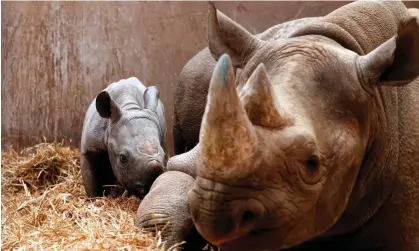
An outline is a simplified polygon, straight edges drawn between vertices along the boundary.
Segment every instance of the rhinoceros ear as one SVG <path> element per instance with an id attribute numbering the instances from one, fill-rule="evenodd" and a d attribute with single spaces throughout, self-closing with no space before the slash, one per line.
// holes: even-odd
<path id="1" fill-rule="evenodd" d="M 406 85 L 419 76 L 419 31 L 418 20 L 415 18 L 411 18 L 400 25 L 398 29 L 398 34 L 381 45 L 373 51 L 366 55 L 359 57 L 358 62 L 360 66 L 364 82 L 375 83 L 382 85 L 397 86 Z"/>
<path id="2" fill-rule="evenodd" d="M 230 56 L 234 67 L 242 67 L 258 48 L 262 46 L 263 42 L 254 36 L 241 26 L 216 9 L 212 2 L 209 3 L 208 36 L 209 48 L 215 60 L 218 60 L 220 56 L 226 53 Z"/>
<path id="3" fill-rule="evenodd" d="M 277 128 L 288 124 L 289 120 L 285 118 L 284 114 L 281 115 L 279 111 L 279 103 L 274 93 L 265 67 L 262 62 L 254 71 L 243 88 L 240 93 L 240 97 L 244 107 L 251 122 L 255 125 L 272 128 Z"/>
<path id="4" fill-rule="evenodd" d="M 113 121 L 117 121 L 122 116 L 122 112 L 118 105 L 112 98 L 107 91 L 102 91 L 96 98 L 96 109 L 101 117 L 110 119 Z"/>
<path id="5" fill-rule="evenodd" d="M 155 112 L 156 112 L 159 98 L 159 91 L 156 86 L 148 86 L 143 95 L 144 103 L 144 107 L 145 109 L 149 109 Z"/>
<path id="6" fill-rule="evenodd" d="M 203 165 L 214 170 L 222 170 L 225 168 L 232 168 L 235 166 L 247 165 L 249 160 L 245 157 L 250 154 L 254 153 L 256 136 L 252 125 L 248 118 L 245 110 L 241 103 L 236 90 L 234 72 L 231 61 L 228 55 L 224 54 L 220 58 L 214 69 L 210 84 L 206 107 L 201 126 L 200 137 L 200 156 L 203 161 Z"/>

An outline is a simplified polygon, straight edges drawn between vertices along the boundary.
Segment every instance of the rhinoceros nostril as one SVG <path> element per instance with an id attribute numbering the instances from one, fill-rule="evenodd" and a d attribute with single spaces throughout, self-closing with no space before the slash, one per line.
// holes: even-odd
<path id="1" fill-rule="evenodd" d="M 236 223 L 238 228 L 243 230 L 247 232 L 251 232 L 255 228 L 257 223 L 260 219 L 262 217 L 263 211 L 262 207 L 257 204 L 253 203 L 251 204 L 247 204 L 245 209 L 244 207 L 238 215 L 237 214 Z"/>
<path id="2" fill-rule="evenodd" d="M 241 221 L 242 225 L 246 225 L 250 223 L 250 224 L 256 219 L 256 215 L 252 212 L 248 210 L 247 210 L 243 213 Z"/>

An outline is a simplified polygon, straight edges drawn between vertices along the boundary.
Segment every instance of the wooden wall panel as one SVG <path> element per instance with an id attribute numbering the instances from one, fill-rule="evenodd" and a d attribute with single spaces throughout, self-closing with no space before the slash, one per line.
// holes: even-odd
<path id="1" fill-rule="evenodd" d="M 2 151 L 11 145 L 19 149 L 42 141 L 44 136 L 49 141 L 67 139 L 75 146 L 79 146 L 83 121 L 86 109 L 94 97 L 108 84 L 119 79 L 135 76 L 146 85 L 158 85 L 165 106 L 169 130 L 169 142 L 172 143 L 171 126 L 172 128 L 173 95 L 176 87 L 178 75 L 184 65 L 193 55 L 206 46 L 207 2 L 49 2 L 2 2 L 2 74 L 1 111 Z M 254 33 L 258 33 L 277 23 L 300 17 L 324 15 L 348 2 L 216 2 L 216 7 Z M 411 6 L 419 4 L 412 1 Z"/>

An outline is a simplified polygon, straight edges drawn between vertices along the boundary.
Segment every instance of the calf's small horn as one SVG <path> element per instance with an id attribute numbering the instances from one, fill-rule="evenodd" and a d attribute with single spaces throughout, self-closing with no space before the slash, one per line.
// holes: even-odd
<path id="1" fill-rule="evenodd" d="M 242 165 L 249 153 L 254 152 L 255 146 L 255 134 L 254 129 L 238 96 L 235 84 L 234 70 L 230 58 L 227 54 L 223 54 L 220 58 L 214 70 L 210 84 L 208 97 L 206 107 L 201 126 L 200 137 L 200 154 L 203 166 L 210 168 L 221 170 L 225 168 L 231 168 Z"/>

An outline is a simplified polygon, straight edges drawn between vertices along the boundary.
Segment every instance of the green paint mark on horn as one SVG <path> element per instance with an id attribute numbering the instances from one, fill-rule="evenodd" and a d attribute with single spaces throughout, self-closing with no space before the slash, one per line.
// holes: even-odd
<path id="1" fill-rule="evenodd" d="M 225 54 L 220 57 L 221 71 L 221 76 L 222 80 L 221 83 L 222 87 L 225 87 L 226 85 L 227 76 L 228 66 L 228 56 Z"/>

